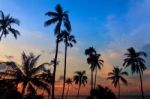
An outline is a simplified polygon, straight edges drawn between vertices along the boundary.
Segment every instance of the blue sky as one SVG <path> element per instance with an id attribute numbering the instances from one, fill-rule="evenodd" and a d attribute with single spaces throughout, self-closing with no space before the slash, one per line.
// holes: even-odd
<path id="1" fill-rule="evenodd" d="M 44 22 L 50 18 L 44 15 L 48 11 L 54 11 L 55 5 L 59 3 L 63 6 L 64 10 L 68 10 L 71 23 L 72 27 L 72 34 L 77 38 L 77 44 L 71 50 L 69 49 L 69 59 L 68 65 L 70 66 L 68 69 L 69 73 L 73 73 L 72 68 L 75 70 L 84 69 L 89 72 L 88 66 L 86 63 L 86 57 L 84 54 L 85 49 L 91 46 L 95 47 L 98 52 L 102 54 L 102 57 L 105 62 L 104 64 L 104 68 L 100 71 L 99 76 L 101 80 L 103 85 L 110 86 L 110 83 L 106 84 L 106 79 L 107 73 L 111 71 L 113 65 L 121 65 L 123 60 L 126 49 L 132 46 L 136 49 L 145 51 L 150 56 L 150 39 L 149 41 L 150 35 L 150 15 L 149 11 L 150 7 L 150 0 L 27 0 L 0 0 L 0 10 L 4 11 L 5 14 L 9 14 L 14 17 L 19 19 L 21 21 L 21 25 L 19 27 L 15 26 L 21 32 L 21 36 L 16 40 L 12 37 L 10 35 L 6 38 L 1 41 L 0 46 L 0 60 L 6 60 L 6 55 L 10 55 L 14 56 L 14 60 L 20 61 L 20 54 L 23 51 L 28 52 L 32 52 L 32 51 L 36 54 L 42 54 L 41 61 L 42 62 L 48 61 L 53 58 L 54 54 L 53 52 L 55 48 L 55 37 L 53 31 L 55 26 L 48 27 L 44 27 Z M 62 43 L 60 47 L 59 60 L 61 61 L 59 69 L 58 67 L 58 72 L 62 72 L 63 58 L 64 45 Z M 147 76 L 145 76 L 145 86 L 148 88 L 146 92 L 149 93 L 150 91 L 150 85 L 147 84 L 150 80 Z M 133 86 L 132 77 L 128 77 L 133 88 L 132 93 L 139 89 L 135 86 Z M 150 61 L 150 57 L 147 57 L 147 66 L 150 67 L 149 65 Z M 148 69 L 144 75 L 150 75 L 150 70 Z M 133 79 L 138 81 L 135 75 Z M 58 75 L 58 80 L 62 77 Z"/>
<path id="2" fill-rule="evenodd" d="M 104 33 L 108 30 L 106 29 L 104 24 L 106 24 L 108 14 L 109 15 L 114 14 L 118 16 L 119 17 L 127 11 L 129 2 L 128 0 L 113 0 L 108 2 L 105 0 L 97 0 L 94 2 L 90 0 L 83 1 L 79 0 L 74 1 L 72 0 L 66 2 L 65 0 L 45 0 L 43 3 L 43 0 L 38 0 L 38 2 L 35 0 L 25 1 L 27 0 L 12 0 L 14 1 L 6 0 L 1 0 L 2 7 L 1 9 L 7 13 L 11 13 L 11 15 L 15 16 L 20 19 L 21 23 L 21 28 L 23 28 L 27 29 L 31 31 L 41 31 L 47 33 L 44 35 L 47 35 L 48 34 L 50 29 L 48 28 L 44 28 L 43 25 L 44 21 L 45 21 L 49 18 L 44 15 L 47 11 L 54 10 L 55 5 L 59 3 L 62 4 L 63 7 L 69 11 L 70 19 L 73 29 L 72 33 L 76 35 L 77 35 L 77 39 L 82 40 L 85 42 L 91 43 L 93 46 L 97 44 L 96 42 L 99 41 L 99 43 L 102 47 L 109 42 L 109 39 L 106 33 Z M 79 28 L 83 27 L 82 28 L 82 29 Z M 93 43 L 90 42 L 93 41 Z"/>

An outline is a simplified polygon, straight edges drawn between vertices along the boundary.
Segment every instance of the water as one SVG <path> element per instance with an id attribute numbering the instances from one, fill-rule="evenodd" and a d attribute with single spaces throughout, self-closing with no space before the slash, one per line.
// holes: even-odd
<path id="1" fill-rule="evenodd" d="M 140 96 L 121 96 L 121 98 L 119 99 L 142 99 L 142 97 Z M 76 99 L 76 97 L 74 96 L 68 96 L 68 98 L 66 99 Z M 86 99 L 86 96 L 81 96 L 77 99 Z M 150 99 L 150 96 L 145 96 L 145 99 Z M 57 98 L 55 99 L 61 99 L 61 97 Z M 45 99 L 47 99 L 46 97 Z"/>

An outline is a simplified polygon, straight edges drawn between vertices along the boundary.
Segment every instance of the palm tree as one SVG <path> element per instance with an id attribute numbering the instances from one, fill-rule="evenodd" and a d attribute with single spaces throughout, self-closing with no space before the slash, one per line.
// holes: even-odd
<path id="1" fill-rule="evenodd" d="M 93 57 L 91 61 L 93 61 L 93 65 L 91 67 L 92 70 L 95 70 L 95 75 L 94 88 L 95 90 L 96 83 L 97 73 L 97 69 L 99 69 L 100 70 L 103 65 L 104 61 L 100 59 L 101 54 L 100 56 L 100 54 L 96 54 L 91 57 Z"/>
<path id="2" fill-rule="evenodd" d="M 68 15 L 68 11 L 63 11 L 63 10 L 60 4 L 59 4 L 55 6 L 57 7 L 55 8 L 56 12 L 51 12 L 51 11 L 46 13 L 47 17 L 48 16 L 52 18 L 50 19 L 49 20 L 45 22 L 45 26 L 50 26 L 48 25 L 56 24 L 56 26 L 54 32 L 56 36 L 56 48 L 54 62 L 54 67 L 53 76 L 52 91 L 52 99 L 54 99 L 54 97 L 55 91 L 54 93 L 55 86 L 55 82 L 56 68 L 57 62 L 58 50 L 59 44 L 62 40 L 62 38 L 60 38 L 61 30 L 62 22 L 64 25 L 64 26 L 69 33 L 71 30 L 71 26 Z"/>
<path id="3" fill-rule="evenodd" d="M 73 47 L 73 43 L 76 43 L 75 37 L 66 31 L 62 31 L 62 34 L 61 32 L 63 40 L 65 44 L 65 52 L 64 65 L 64 78 L 63 85 L 62 98 L 63 99 L 64 95 L 65 88 L 66 74 L 66 69 L 67 55 L 67 48 L 69 47 Z"/>
<path id="4" fill-rule="evenodd" d="M 0 72 L 1 79 L 10 80 L 8 81 L 15 82 L 16 85 L 15 86 L 19 85 L 17 84 L 22 84 L 23 88 L 22 89 L 22 95 L 24 95 L 26 89 L 28 92 L 28 94 L 33 95 L 37 94 L 36 93 L 36 91 L 35 87 L 39 88 L 44 89 L 49 93 L 49 88 L 47 82 L 46 82 L 38 76 L 41 74 L 42 74 L 42 70 L 43 70 L 45 65 L 49 65 L 49 63 L 44 63 L 38 66 L 37 67 L 37 62 L 40 56 L 41 55 L 36 56 L 32 53 L 31 53 L 28 55 L 26 55 L 23 51 L 22 56 L 22 65 L 20 65 L 12 61 L 8 62 L 1 62 L 0 64 L 5 64 L 7 67 L 6 71 L 2 72 Z"/>
<path id="5" fill-rule="evenodd" d="M 85 55 L 88 55 L 87 62 L 87 63 L 91 65 L 90 68 L 91 70 L 91 89 L 93 89 L 93 69 L 91 69 L 92 66 L 93 68 L 93 64 L 91 60 L 93 59 L 93 55 L 96 54 L 96 50 L 92 47 L 89 47 L 89 48 L 85 50 Z"/>
<path id="6" fill-rule="evenodd" d="M 68 85 L 66 96 L 66 99 L 67 99 L 68 94 L 69 90 L 69 85 L 72 85 L 72 81 L 73 82 L 71 78 L 67 78 L 65 83 Z"/>
<path id="7" fill-rule="evenodd" d="M 97 73 L 97 69 L 102 69 L 100 68 L 104 65 L 103 64 L 104 61 L 100 59 L 100 56 L 102 55 L 98 54 L 97 54 L 96 50 L 92 47 L 89 48 L 85 50 L 85 54 L 88 55 L 87 62 L 87 63 L 91 65 L 90 67 L 91 71 L 91 89 L 93 89 L 93 73 L 95 69 L 95 76 L 94 87 L 95 89 L 96 83 Z"/>
<path id="8" fill-rule="evenodd" d="M 88 79 L 86 75 L 85 76 L 86 72 L 84 71 L 76 71 L 74 77 L 73 75 L 73 80 L 75 83 L 76 84 L 80 85 L 79 86 L 77 95 L 77 99 L 78 99 L 79 95 L 79 93 L 81 85 L 85 86 L 87 83 L 87 79 Z"/>
<path id="9" fill-rule="evenodd" d="M 5 16 L 3 12 L 4 11 L 0 11 L 0 34 L 1 32 L 0 38 L 0 42 L 3 36 L 5 37 L 10 33 L 12 33 L 17 40 L 17 36 L 20 35 L 20 32 L 17 30 L 13 28 L 12 29 L 12 25 L 16 24 L 19 25 L 20 25 L 20 24 L 19 20 L 14 18 L 9 15 L 7 15 Z"/>
<path id="10" fill-rule="evenodd" d="M 126 75 L 127 77 L 128 73 L 124 71 L 122 71 L 122 68 L 116 67 L 114 67 L 113 71 L 109 73 L 108 74 L 109 78 L 108 76 L 108 79 L 112 80 L 112 85 L 113 83 L 116 88 L 118 85 L 118 98 L 120 99 L 120 81 L 122 81 L 126 86 L 127 84 L 127 80 L 122 76 L 125 75 Z"/>
<path id="11" fill-rule="evenodd" d="M 142 99 L 144 99 L 143 84 L 142 80 L 143 72 L 146 68 L 145 63 L 144 57 L 147 57 L 147 54 L 146 53 L 142 51 L 136 52 L 134 48 L 132 47 L 128 49 L 127 48 L 128 53 L 125 53 L 126 58 L 124 60 L 123 66 L 127 67 L 131 67 L 132 74 L 136 73 L 139 74 L 140 78 L 141 86 Z"/>

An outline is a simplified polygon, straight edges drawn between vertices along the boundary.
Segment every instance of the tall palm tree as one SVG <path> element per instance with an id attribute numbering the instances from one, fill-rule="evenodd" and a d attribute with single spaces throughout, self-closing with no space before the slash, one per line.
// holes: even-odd
<path id="1" fill-rule="evenodd" d="M 55 12 L 51 12 L 51 11 L 46 13 L 47 17 L 48 16 L 52 18 L 50 19 L 45 22 L 45 26 L 50 26 L 48 25 L 56 24 L 56 26 L 54 32 L 56 36 L 56 48 L 54 62 L 54 67 L 53 76 L 52 91 L 52 99 L 54 99 L 55 91 L 54 93 L 55 86 L 55 82 L 56 68 L 57 62 L 58 50 L 59 44 L 62 40 L 62 38 L 60 38 L 61 30 L 62 22 L 64 25 L 64 26 L 69 33 L 71 30 L 71 26 L 68 15 L 68 11 L 63 11 L 63 10 L 60 4 L 57 4 L 55 10 L 56 10 Z"/>
<path id="2" fill-rule="evenodd" d="M 102 55 L 98 54 L 97 54 L 96 50 L 92 47 L 89 48 L 85 50 L 85 55 L 88 55 L 87 62 L 87 63 L 91 65 L 90 67 L 91 71 L 91 89 L 95 88 L 96 84 L 97 73 L 97 69 L 102 69 L 100 68 L 104 65 L 103 64 L 104 61 L 100 59 L 100 56 Z M 93 85 L 93 73 L 95 69 L 95 75 L 94 88 Z"/>
<path id="3" fill-rule="evenodd" d="M 17 84 L 22 84 L 23 88 L 22 89 L 22 94 L 23 96 L 26 90 L 27 90 L 29 94 L 35 95 L 36 93 L 35 85 L 38 88 L 45 89 L 49 94 L 49 90 L 47 82 L 43 81 L 43 79 L 39 78 L 39 76 L 42 72 L 43 69 L 45 65 L 49 65 L 49 63 L 44 63 L 38 66 L 37 67 L 37 62 L 40 56 L 41 55 L 36 56 L 32 53 L 31 53 L 28 55 L 26 55 L 23 51 L 22 56 L 22 65 L 20 65 L 12 61 L 8 62 L 1 62 L 0 64 L 4 64 L 8 67 L 6 71 L 0 72 L 0 75 L 2 79 L 8 80 L 14 82 L 15 82 L 16 85 L 15 86 L 19 85 Z"/>
<path id="4" fill-rule="evenodd" d="M 78 99 L 79 95 L 79 93 L 81 85 L 85 86 L 87 83 L 87 79 L 88 79 L 86 75 L 86 72 L 84 71 L 76 71 L 74 77 L 73 75 L 73 80 L 75 83 L 76 84 L 80 85 L 79 86 L 77 95 L 77 99 Z"/>
<path id="5" fill-rule="evenodd" d="M 124 60 L 123 66 L 127 67 L 131 67 L 132 74 L 136 73 L 139 74 L 140 78 L 141 86 L 142 99 L 144 99 L 143 84 L 142 80 L 143 72 L 146 68 L 145 63 L 144 57 L 147 57 L 147 54 L 145 52 L 141 51 L 138 52 L 136 51 L 135 50 L 132 46 L 131 48 L 127 49 L 128 53 L 125 53 L 126 58 Z"/>
<path id="6" fill-rule="evenodd" d="M 66 96 L 66 98 L 64 99 L 67 99 L 68 94 L 69 90 L 69 85 L 72 85 L 72 81 L 73 82 L 71 78 L 67 78 L 65 83 L 68 85 Z"/>
<path id="7" fill-rule="evenodd" d="M 63 40 L 65 44 L 65 52 L 64 65 L 64 75 L 63 88 L 62 95 L 62 99 L 64 98 L 65 85 L 66 77 L 66 69 L 67 55 L 67 48 L 69 47 L 73 47 L 73 43 L 76 43 L 75 37 L 68 32 L 64 30 L 63 32 L 62 30 L 62 34 L 61 32 Z"/>
<path id="8" fill-rule="evenodd" d="M 127 80 L 122 76 L 125 75 L 126 75 L 127 77 L 128 73 L 124 71 L 122 71 L 122 68 L 116 67 L 114 67 L 113 71 L 109 73 L 108 74 L 109 78 L 108 76 L 108 79 L 112 80 L 112 85 L 113 83 L 116 88 L 118 85 L 118 98 L 120 99 L 120 81 L 122 81 L 126 86 L 127 84 Z"/>
<path id="9" fill-rule="evenodd" d="M 13 28 L 12 29 L 12 25 L 17 24 L 15 25 L 20 25 L 20 24 L 19 20 L 14 18 L 9 15 L 7 15 L 5 16 L 3 12 L 4 11 L 0 11 L 0 34 L 1 32 L 0 37 L 0 42 L 3 36 L 5 37 L 10 33 L 12 33 L 17 40 L 17 36 L 20 35 L 20 32 L 17 30 Z"/>
<path id="10" fill-rule="evenodd" d="M 96 54 L 92 56 L 93 57 L 91 61 L 93 64 L 91 67 L 92 70 L 95 70 L 95 81 L 94 81 L 94 90 L 96 86 L 96 79 L 97 79 L 97 69 L 99 69 L 100 71 L 101 67 L 102 67 L 104 62 L 102 59 L 100 59 L 100 57 L 101 55 L 100 54 Z M 93 61 L 93 62 L 92 62 Z"/>
<path id="11" fill-rule="evenodd" d="M 91 60 L 92 60 L 94 55 L 96 54 L 96 50 L 92 47 L 87 48 L 89 49 L 85 49 L 85 55 L 88 55 L 87 62 L 89 65 L 90 63 L 91 74 L 91 89 L 93 89 L 93 71 L 94 71 L 91 67 L 93 67 L 93 64 Z"/>

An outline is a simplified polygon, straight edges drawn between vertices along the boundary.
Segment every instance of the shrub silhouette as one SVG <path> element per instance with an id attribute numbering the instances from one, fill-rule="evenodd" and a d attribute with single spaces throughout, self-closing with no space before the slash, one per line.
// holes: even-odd
<path id="1" fill-rule="evenodd" d="M 98 85 L 97 88 L 91 90 L 90 94 L 91 95 L 86 98 L 87 99 L 117 99 L 117 98 L 113 92 L 107 87 L 103 87 L 100 85 Z"/>

